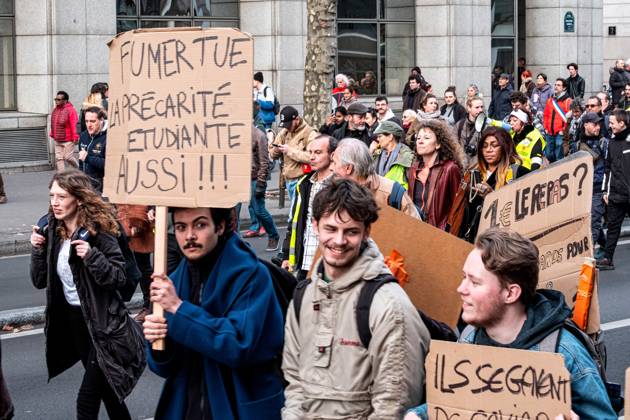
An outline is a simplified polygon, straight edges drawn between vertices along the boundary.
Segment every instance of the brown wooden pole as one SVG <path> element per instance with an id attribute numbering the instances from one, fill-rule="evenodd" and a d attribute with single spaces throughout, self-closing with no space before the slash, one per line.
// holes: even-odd
<path id="1" fill-rule="evenodd" d="M 155 235 L 154 262 L 154 273 L 167 273 L 167 227 L 168 207 L 164 206 L 156 206 Z M 164 340 L 163 339 L 157 340 L 152 343 L 152 349 L 160 351 L 164 350 L 165 346 Z M 165 315 L 163 309 L 160 304 L 153 303 L 153 314 L 162 317 Z"/>

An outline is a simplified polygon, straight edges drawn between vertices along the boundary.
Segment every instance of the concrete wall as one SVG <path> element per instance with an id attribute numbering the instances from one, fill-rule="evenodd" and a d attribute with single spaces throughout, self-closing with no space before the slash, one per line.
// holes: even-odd
<path id="1" fill-rule="evenodd" d="M 603 0 L 603 63 L 603 78 L 602 82 L 608 84 L 609 78 L 609 68 L 614 66 L 616 59 L 622 59 L 626 60 L 630 58 L 630 3 L 626 0 Z M 608 26 L 616 26 L 616 36 L 608 36 Z"/>
<path id="2" fill-rule="evenodd" d="M 586 80 L 586 94 L 600 90 L 602 77 L 602 0 L 526 0 L 526 46 L 528 66 L 533 74 L 543 72 L 548 75 L 550 84 L 555 78 L 568 76 L 566 65 L 571 62 L 579 63 L 579 74 Z M 573 12 L 575 19 L 575 33 L 564 33 L 564 16 L 567 11 Z"/>
<path id="3" fill-rule="evenodd" d="M 108 49 L 106 44 L 116 32 L 115 4 L 113 1 L 91 0 L 21 0 L 15 2 L 16 58 L 18 111 L 47 114 L 53 106 L 52 98 L 59 89 L 69 92 L 71 102 L 78 109 L 93 83 L 108 80 Z"/>
<path id="4" fill-rule="evenodd" d="M 254 65 L 255 71 L 262 71 L 267 84 L 271 85 L 282 105 L 294 105 L 301 113 L 303 100 L 304 71 L 306 40 L 306 0 L 240 0 L 240 30 L 254 34 Z"/>
<path id="5" fill-rule="evenodd" d="M 459 88 L 458 95 L 463 96 L 469 83 L 477 83 L 485 97 L 490 96 L 491 34 L 490 0 L 462 0 L 445 2 L 444 0 L 416 0 L 416 61 L 428 81 L 432 84 L 435 94 L 439 97 L 449 85 L 455 85 Z"/>

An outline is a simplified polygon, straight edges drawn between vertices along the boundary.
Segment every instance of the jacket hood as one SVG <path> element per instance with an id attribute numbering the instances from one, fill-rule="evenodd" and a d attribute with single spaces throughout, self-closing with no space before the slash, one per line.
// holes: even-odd
<path id="1" fill-rule="evenodd" d="M 395 164 L 398 164 L 406 168 L 412 167 L 411 166 L 415 157 L 414 152 L 406 145 L 401 143 L 401 147 L 398 154 Z"/>
<path id="2" fill-rule="evenodd" d="M 551 85 L 547 82 L 544 82 L 546 83 L 541 87 L 536 87 L 542 92 L 547 92 L 547 91 L 552 89 Z"/>
<path id="3" fill-rule="evenodd" d="M 559 291 L 548 289 L 539 289 L 533 301 L 526 309 L 527 318 L 521 330 L 516 338 L 512 343 L 505 345 L 496 342 L 487 336 L 485 329 L 479 329 L 475 342 L 479 344 L 518 349 L 530 349 L 553 331 L 561 327 L 567 318 L 571 316 L 571 309 L 566 305 L 564 295 Z"/>
<path id="4" fill-rule="evenodd" d="M 349 271 L 340 277 L 328 283 L 332 289 L 338 292 L 342 292 L 351 287 L 357 282 L 363 280 L 371 280 L 382 274 L 391 274 L 389 268 L 385 265 L 383 257 L 376 243 L 369 237 L 359 257 L 354 263 Z M 314 267 L 312 278 L 318 286 L 323 284 L 328 285 L 322 278 L 323 266 L 322 258 L 320 256 Z"/>

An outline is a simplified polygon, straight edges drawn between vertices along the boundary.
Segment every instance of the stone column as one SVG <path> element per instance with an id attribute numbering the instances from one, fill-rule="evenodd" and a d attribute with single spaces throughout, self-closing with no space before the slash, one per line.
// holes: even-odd
<path id="1" fill-rule="evenodd" d="M 602 0 L 581 1 L 575 0 L 526 0 L 526 46 L 528 67 L 534 75 L 539 72 L 546 72 L 550 85 L 558 77 L 568 77 L 568 71 L 565 66 L 572 61 L 579 65 L 579 73 L 586 81 L 586 97 L 601 89 L 602 77 Z M 564 17 L 567 12 L 572 12 L 575 18 L 575 32 L 564 32 Z"/>
<path id="2" fill-rule="evenodd" d="M 449 85 L 457 85 L 459 98 L 465 95 L 467 86 L 471 83 L 477 84 L 485 97 L 490 97 L 491 32 L 490 0 L 416 0 L 416 61 L 426 79 L 431 83 L 435 94 L 440 97 Z"/>
<path id="3" fill-rule="evenodd" d="M 255 71 L 262 71 L 266 82 L 272 86 L 282 106 L 289 105 L 295 106 L 301 113 L 303 104 L 303 92 L 306 37 L 306 0 L 241 0 L 240 5 L 240 26 L 242 31 L 251 33 L 254 37 L 254 65 Z"/>

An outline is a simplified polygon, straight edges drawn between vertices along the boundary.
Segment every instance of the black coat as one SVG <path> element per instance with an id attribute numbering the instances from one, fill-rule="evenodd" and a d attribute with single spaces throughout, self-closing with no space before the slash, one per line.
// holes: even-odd
<path id="1" fill-rule="evenodd" d="M 355 138 L 360 140 L 366 144 L 369 147 L 371 140 L 370 134 L 366 124 L 364 130 L 353 130 L 348 128 L 348 123 L 346 122 L 342 127 L 334 131 L 332 135 L 335 139 L 340 140 L 347 138 Z"/>
<path id="2" fill-rule="evenodd" d="M 467 116 L 467 112 L 464 106 L 462 106 L 459 102 L 455 102 L 453 105 L 453 117 L 455 124 L 457 123 L 463 118 Z M 445 114 L 447 109 L 447 105 L 445 104 L 440 107 L 440 114 L 446 118 Z"/>
<path id="3" fill-rule="evenodd" d="M 620 70 L 615 68 L 610 76 L 609 80 L 609 84 L 612 91 L 612 103 L 617 104 L 621 98 L 625 85 L 625 84 L 629 82 L 625 75 L 624 70 Z"/>
<path id="4" fill-rule="evenodd" d="M 609 194 L 609 202 L 618 204 L 630 202 L 630 129 L 626 129 L 609 141 L 605 162 L 605 170 L 603 190 Z"/>
<path id="5" fill-rule="evenodd" d="M 569 76 L 566 80 L 567 84 L 567 93 L 570 98 L 583 98 L 585 90 L 585 80 L 581 76 L 577 75 L 574 78 Z"/>
<path id="6" fill-rule="evenodd" d="M 96 356 L 100 369 L 121 402 L 133 389 L 147 364 L 143 336 L 140 326 L 131 318 L 117 289 L 122 288 L 126 283 L 125 268 L 125 260 L 118 245 L 117 239 L 107 233 L 98 233 L 88 239 L 91 249 L 85 259 L 78 257 L 72 247 L 69 264 L 74 277 L 84 319 L 96 352 Z M 40 249 L 33 248 L 31 255 L 31 265 L 30 269 L 32 284 L 39 289 L 47 288 L 47 300 L 45 334 L 46 338 L 46 356 L 49 378 L 53 378 L 72 366 L 80 359 L 80 355 L 67 343 L 72 342 L 70 335 L 72 331 L 64 325 L 67 321 L 62 308 L 64 296 L 63 287 L 56 270 L 57 260 L 62 241 L 56 231 L 57 222 L 50 214 L 46 245 Z"/>
<path id="7" fill-rule="evenodd" d="M 498 120 L 503 120 L 512 110 L 510 96 L 512 89 L 508 86 L 503 89 L 498 89 L 494 91 L 493 95 L 492 100 L 488 109 L 488 113 L 489 117 Z"/>

